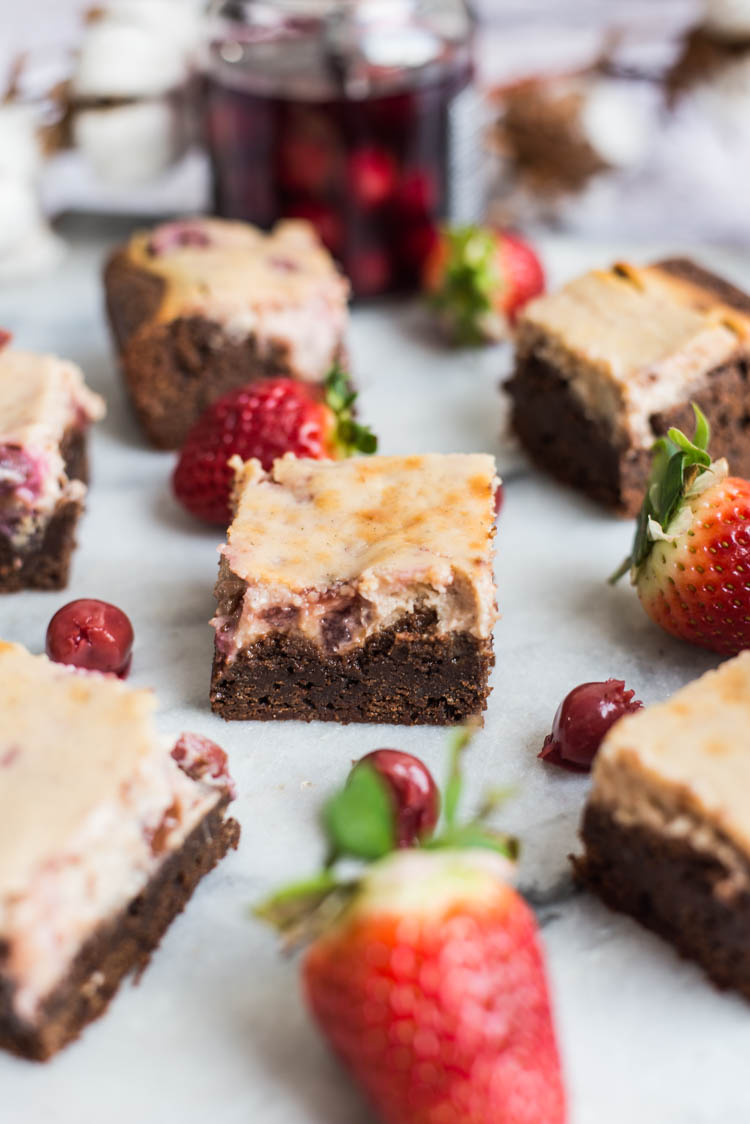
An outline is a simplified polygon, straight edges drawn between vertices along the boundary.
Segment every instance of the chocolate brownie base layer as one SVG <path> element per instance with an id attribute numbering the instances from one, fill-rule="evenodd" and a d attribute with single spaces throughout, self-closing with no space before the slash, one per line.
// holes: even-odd
<path id="1" fill-rule="evenodd" d="M 743 889 L 730 890 L 737 877 L 717 857 L 695 850 L 685 839 L 673 838 L 642 826 L 623 826 L 605 809 L 592 804 L 586 809 L 582 829 L 585 855 L 573 860 L 578 878 L 613 909 L 629 914 L 647 927 L 670 941 L 683 956 L 698 962 L 718 987 L 736 989 L 750 999 L 750 863 L 739 857 L 746 870 Z"/>
<path id="2" fill-rule="evenodd" d="M 116 253 L 105 268 L 108 315 L 119 354 L 125 383 L 139 421 L 149 441 L 158 448 L 171 449 L 182 445 L 190 428 L 207 406 L 223 394 L 258 378 L 283 376 L 295 377 L 288 347 L 280 343 L 275 348 L 261 347 L 254 336 L 233 340 L 226 335 L 221 325 L 203 317 L 182 317 L 161 323 L 156 318 L 163 293 L 163 283 L 147 271 L 131 265 L 124 253 Z M 345 363 L 343 341 L 338 358 Z"/>
<path id="3" fill-rule="evenodd" d="M 79 1035 L 87 1024 L 104 1013 L 124 976 L 132 972 L 142 972 L 171 922 L 183 909 L 201 878 L 213 868 L 230 848 L 237 848 L 240 827 L 234 819 L 224 819 L 225 800 L 197 825 L 178 852 L 169 857 L 146 887 L 117 918 L 102 925 L 81 948 L 66 978 L 44 1002 L 37 1022 L 33 1025 L 20 1020 L 12 1008 L 10 987 L 2 979 L 2 958 L 0 949 L 0 1046 L 22 1057 L 39 1061 L 46 1060 Z"/>
<path id="4" fill-rule="evenodd" d="M 18 592 L 25 589 L 48 590 L 59 590 L 67 587 L 72 554 L 75 547 L 75 529 L 84 506 L 77 499 L 60 505 L 42 531 L 22 549 L 17 548 L 8 537 L 0 534 L 0 593 Z M 80 430 L 70 430 L 62 440 L 61 449 L 69 479 L 88 480 L 88 467 L 86 433 Z"/>
<path id="5" fill-rule="evenodd" d="M 618 513 L 629 516 L 637 514 L 642 502 L 651 462 L 650 449 L 622 448 L 612 443 L 608 430 L 598 421 L 590 417 L 564 377 L 551 365 L 533 354 L 520 360 L 506 389 L 512 400 L 512 424 L 525 450 L 536 464 L 562 482 L 569 484 Z M 690 397 L 703 411 L 711 424 L 713 456 L 726 456 L 734 475 L 750 476 L 750 386 L 748 382 L 749 359 L 741 358 L 715 368 L 708 373 L 705 388 Z M 650 419 L 655 437 L 665 434 L 672 425 L 692 434 L 695 416 L 689 401 L 668 410 L 653 414 Z"/>
<path id="6" fill-rule="evenodd" d="M 211 688 L 211 708 L 225 719 L 289 720 L 383 723 L 409 725 L 452 725 L 483 713 L 489 692 L 488 677 L 494 662 L 491 642 L 463 633 L 430 636 L 419 618 L 413 615 L 394 627 L 374 635 L 361 646 L 342 654 L 329 654 L 307 639 L 291 634 L 272 634 L 240 652 L 231 663 L 218 649 L 214 661 Z"/>

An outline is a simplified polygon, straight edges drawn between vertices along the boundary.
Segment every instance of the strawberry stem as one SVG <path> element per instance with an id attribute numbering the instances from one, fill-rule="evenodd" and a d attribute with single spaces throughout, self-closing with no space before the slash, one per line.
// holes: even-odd
<path id="1" fill-rule="evenodd" d="M 377 438 L 368 427 L 355 421 L 353 407 L 358 394 L 352 389 L 348 373 L 336 362 L 325 379 L 325 402 L 336 417 L 336 425 L 334 439 L 339 455 L 345 458 L 355 452 L 370 454 L 376 452 L 378 444 Z"/>
<path id="2" fill-rule="evenodd" d="M 323 808 L 322 821 L 328 845 L 328 858 L 319 875 L 291 885 L 272 895 L 253 910 L 254 915 L 277 929 L 288 946 L 310 941 L 338 918 L 357 892 L 361 881 L 347 869 L 343 878 L 336 869 L 340 860 L 356 860 L 366 863 L 376 862 L 395 850 L 397 845 L 396 816 L 390 792 L 381 775 L 369 763 L 361 762 L 351 772 L 343 788 L 329 799 Z M 518 855 L 518 844 L 515 838 L 487 827 L 485 821 L 508 793 L 496 790 L 486 797 L 477 816 L 466 824 L 458 823 L 458 810 L 462 788 L 462 758 L 475 733 L 474 725 L 457 729 L 451 741 L 450 761 L 443 802 L 443 826 L 440 835 L 414 844 L 429 849 L 491 849 L 514 861 Z"/>
<path id="3" fill-rule="evenodd" d="M 628 571 L 635 573 L 645 561 L 654 546 L 650 528 L 655 522 L 665 532 L 684 501 L 685 495 L 697 477 L 711 466 L 711 459 L 707 450 L 710 438 L 710 425 L 699 407 L 692 403 L 696 421 L 694 436 L 692 441 L 678 429 L 670 427 L 667 436 L 657 439 L 652 448 L 653 458 L 645 496 L 638 518 L 631 553 L 608 579 L 610 584 L 614 584 Z"/>
<path id="4" fill-rule="evenodd" d="M 502 284 L 497 263 L 497 239 L 492 231 L 478 226 L 462 226 L 453 228 L 444 228 L 441 234 L 446 246 L 446 258 L 440 285 L 429 297 L 429 301 L 446 323 L 457 343 L 464 345 L 477 345 L 485 342 L 486 336 L 482 326 L 483 320 L 493 311 L 493 298 Z"/>

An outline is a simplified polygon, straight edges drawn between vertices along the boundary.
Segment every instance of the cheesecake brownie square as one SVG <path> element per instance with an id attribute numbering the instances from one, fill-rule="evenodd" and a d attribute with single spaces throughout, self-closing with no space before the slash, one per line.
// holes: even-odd
<path id="1" fill-rule="evenodd" d="M 621 514 L 635 515 L 643 500 L 653 442 L 673 425 L 692 433 L 694 420 L 690 402 L 698 403 L 711 424 L 714 454 L 727 457 L 734 473 L 750 475 L 750 296 L 687 260 L 666 260 L 644 268 L 623 264 L 585 274 L 556 292 L 531 302 L 519 317 L 516 340 L 516 369 L 506 388 L 512 400 L 512 425 L 529 455 L 541 468 Z"/>
<path id="2" fill-rule="evenodd" d="M 750 652 L 745 652 L 677 692 L 670 700 L 619 720 L 608 734 L 595 760 L 592 787 L 581 827 L 585 854 L 575 861 L 579 875 L 610 907 L 626 912 L 673 943 L 681 954 L 697 961 L 719 987 L 736 989 L 750 999 L 750 723 Z"/>
<path id="3" fill-rule="evenodd" d="M 493 664 L 492 629 L 497 616 L 493 575 L 494 497 L 498 482 L 490 455 L 373 456 L 333 462 L 281 457 L 267 474 L 257 461 L 236 462 L 236 511 L 222 555 L 216 593 L 218 601 L 211 701 L 214 711 L 228 719 L 287 719 L 441 725 L 459 723 L 484 711 L 489 690 L 488 675 Z"/>
<path id="4" fill-rule="evenodd" d="M 75 528 L 82 510 L 88 478 L 86 440 L 89 424 L 105 415 L 104 401 L 85 386 L 81 369 L 66 360 L 7 347 L 0 351 L 0 592 L 12 592 L 24 589 L 63 589 L 67 583 L 71 556 L 75 543 Z"/>
<path id="5" fill-rule="evenodd" d="M 248 224 L 211 218 L 196 218 L 167 224 L 150 231 L 140 231 L 110 257 L 105 269 L 106 307 L 127 390 L 146 436 L 158 448 L 177 448 L 207 405 L 226 392 L 262 376 L 284 376 L 321 384 L 332 366 L 343 359 L 348 318 L 348 285 L 308 222 L 285 220 L 267 234 Z"/>
<path id="6" fill-rule="evenodd" d="M 197 883 L 238 840 L 239 826 L 224 813 L 233 792 L 222 749 L 195 734 L 165 740 L 153 730 L 153 692 L 128 690 L 118 679 L 57 664 L 15 645 L 0 642 L 0 711 L 4 717 L 0 737 L 0 1046 L 29 1059 L 45 1060 L 78 1035 L 88 1022 L 102 1014 L 126 973 L 143 970 L 171 920 L 183 909 Z"/>

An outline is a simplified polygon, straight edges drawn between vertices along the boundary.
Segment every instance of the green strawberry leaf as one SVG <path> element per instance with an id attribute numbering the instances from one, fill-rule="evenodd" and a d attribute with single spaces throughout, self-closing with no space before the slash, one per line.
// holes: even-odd
<path id="1" fill-rule="evenodd" d="M 425 844 L 426 849 L 472 849 L 476 848 L 493 850 L 514 861 L 518 858 L 519 844 L 516 838 L 506 833 L 495 831 L 487 827 L 481 821 L 477 820 L 448 830 L 438 837 Z"/>
<path id="2" fill-rule="evenodd" d="M 281 931 L 296 925 L 300 919 L 323 902 L 339 886 L 336 878 L 329 870 L 324 870 L 314 877 L 285 887 L 253 908 L 253 915 L 268 922 Z"/>
<path id="3" fill-rule="evenodd" d="M 355 895 L 358 888 L 357 881 L 342 881 L 329 871 L 325 870 L 315 877 L 287 886 L 252 908 L 252 915 L 270 925 L 280 933 L 288 947 L 308 942 L 326 930 L 343 911 Z"/>
<path id="4" fill-rule="evenodd" d="M 344 856 L 372 861 L 382 857 L 394 849 L 396 840 L 395 814 L 391 797 L 385 783 L 375 769 L 368 765 L 361 765 L 353 771 L 345 787 L 329 800 L 323 810 L 323 822 L 330 848 L 331 861 Z"/>
<path id="5" fill-rule="evenodd" d="M 495 297 L 502 285 L 497 263 L 497 241 L 493 231 L 477 226 L 462 226 L 453 228 L 444 228 L 441 235 L 446 244 L 447 255 L 440 289 L 429 295 L 429 302 L 447 323 L 458 344 L 475 345 L 485 342 L 486 337 L 482 325 L 483 319 L 493 311 Z"/>
<path id="6" fill-rule="evenodd" d="M 692 441 L 678 429 L 670 428 L 667 436 L 657 439 L 652 450 L 652 464 L 644 500 L 639 514 L 631 553 L 609 579 L 611 585 L 631 569 L 636 573 L 653 549 L 653 541 L 650 531 L 651 523 L 657 523 L 664 533 L 681 508 L 687 490 L 697 477 L 712 464 L 707 448 L 710 438 L 710 426 L 699 407 L 693 403 L 696 425 Z"/>
<path id="7" fill-rule="evenodd" d="M 359 424 L 354 418 L 353 407 L 358 395 L 352 390 L 348 373 L 336 362 L 331 369 L 325 381 L 325 401 L 335 416 L 336 424 L 334 439 L 339 455 L 348 456 L 355 452 L 371 454 L 377 451 L 378 439 L 367 426 Z"/>

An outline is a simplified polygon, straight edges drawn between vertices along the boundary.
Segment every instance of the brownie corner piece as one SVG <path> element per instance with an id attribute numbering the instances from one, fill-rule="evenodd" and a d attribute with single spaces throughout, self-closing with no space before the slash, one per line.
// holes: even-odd
<path id="1" fill-rule="evenodd" d="M 88 478 L 87 431 L 90 424 L 105 415 L 104 401 L 86 386 L 78 366 L 59 357 L 7 348 L 0 349 L 0 473 L 3 479 L 0 500 L 0 593 L 15 592 L 25 589 L 58 590 L 66 586 L 74 547 L 76 526 L 83 509 Z"/>
<path id="2" fill-rule="evenodd" d="M 152 445 L 166 449 L 179 447 L 204 409 L 223 394 L 261 377 L 286 376 L 321 384 L 335 362 L 345 360 L 348 286 L 308 223 L 283 221 L 267 235 L 249 224 L 213 218 L 197 218 L 164 224 L 150 231 L 139 232 L 111 255 L 103 273 L 107 313 L 126 388 L 141 426 Z"/>
<path id="3" fill-rule="evenodd" d="M 686 259 L 668 259 L 643 268 L 620 263 L 607 270 L 595 270 L 532 302 L 518 320 L 515 371 L 505 388 L 512 401 L 512 426 L 533 462 L 553 476 L 621 515 L 635 515 L 643 501 L 653 442 L 674 426 L 693 432 L 692 401 L 702 409 L 712 427 L 712 452 L 729 460 L 735 472 L 750 473 L 750 297 L 721 278 Z"/>
<path id="4" fill-rule="evenodd" d="M 681 955 L 697 962 L 718 987 L 735 989 L 750 1000 L 750 821 L 747 816 L 748 750 L 735 733 L 750 722 L 750 653 L 746 652 L 683 688 L 669 700 L 622 719 L 609 732 L 595 761 L 592 786 L 580 827 L 584 853 L 573 860 L 576 877 L 612 909 L 626 913 L 671 943 Z"/>
<path id="5" fill-rule="evenodd" d="M 179 851 L 170 856 L 141 892 L 114 918 L 101 923 L 76 954 L 65 977 L 45 1000 L 37 1018 L 32 1023 L 18 1017 L 13 1007 L 11 990 L 0 974 L 0 1048 L 32 1061 L 45 1061 L 79 1037 L 88 1024 L 104 1014 L 124 977 L 142 972 L 174 919 L 184 910 L 198 884 L 239 843 L 240 829 L 237 821 L 224 815 L 227 801 L 223 802 L 206 815 L 187 838 Z"/>
<path id="6" fill-rule="evenodd" d="M 103 1013 L 126 975 L 142 972 L 171 922 L 185 906 L 198 883 L 239 840 L 239 825 L 225 814 L 235 792 L 223 749 L 198 734 L 183 733 L 173 742 L 155 732 L 152 692 L 129 689 L 117 678 L 84 672 L 34 655 L 17 645 L 0 642 L 0 707 L 8 752 L 3 756 L 0 807 L 0 1047 L 29 1060 L 44 1061 L 81 1034 L 87 1024 Z"/>
<path id="7" fill-rule="evenodd" d="M 492 575 L 493 499 L 497 481 L 491 456 L 434 455 L 419 457 L 371 457 L 331 463 L 282 458 L 267 475 L 251 462 L 241 471 L 237 511 L 224 548 L 217 588 L 216 638 L 210 697 L 213 711 L 227 719 L 284 719 L 438 725 L 458 724 L 483 713 L 489 693 L 489 675 L 493 666 L 492 629 L 496 618 L 495 589 Z M 341 516 L 333 529 L 330 511 Z"/>

